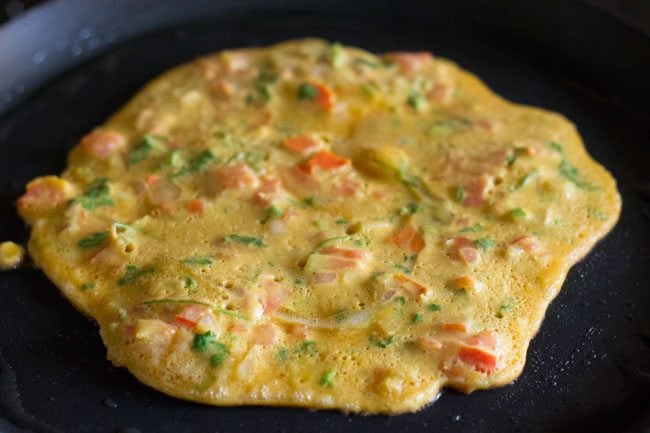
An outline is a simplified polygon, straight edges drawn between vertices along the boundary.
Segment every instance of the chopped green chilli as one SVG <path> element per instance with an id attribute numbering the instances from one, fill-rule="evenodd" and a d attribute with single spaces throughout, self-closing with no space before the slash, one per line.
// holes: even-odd
<path id="1" fill-rule="evenodd" d="M 90 249 L 98 247 L 104 245 L 108 240 L 110 236 L 109 232 L 105 231 L 103 232 L 99 232 L 93 233 L 88 236 L 81 239 L 77 244 L 80 248 L 85 249 Z"/>
<path id="2" fill-rule="evenodd" d="M 224 240 L 228 242 L 232 242 L 247 245 L 252 245 L 258 247 L 267 247 L 263 240 L 255 237 L 232 234 L 233 235 L 228 235 L 224 237 Z"/>

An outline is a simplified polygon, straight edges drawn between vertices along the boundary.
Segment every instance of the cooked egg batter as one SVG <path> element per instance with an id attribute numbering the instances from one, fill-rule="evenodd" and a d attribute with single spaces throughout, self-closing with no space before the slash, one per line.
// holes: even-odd
<path id="1" fill-rule="evenodd" d="M 32 227 L 29 254 L 75 306 L 98 322 L 111 362 L 126 367 L 142 382 L 173 396 L 216 405 L 287 405 L 370 413 L 400 413 L 418 410 L 435 398 L 443 386 L 467 392 L 507 384 L 521 374 L 529 342 L 537 332 L 549 302 L 556 296 L 568 271 L 617 221 L 621 204 L 612 175 L 589 157 L 574 126 L 559 114 L 506 102 L 457 65 L 424 52 L 397 52 L 378 56 L 356 49 L 309 38 L 264 48 L 224 51 L 175 68 L 149 84 L 105 124 L 86 135 L 72 151 L 64 174 L 33 179 L 18 202 L 18 211 Z"/>

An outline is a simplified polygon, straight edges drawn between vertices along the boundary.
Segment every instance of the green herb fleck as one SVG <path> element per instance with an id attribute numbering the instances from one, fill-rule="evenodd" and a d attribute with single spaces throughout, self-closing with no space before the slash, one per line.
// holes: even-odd
<path id="1" fill-rule="evenodd" d="M 221 365 L 225 359 L 229 354 L 229 350 L 223 343 L 219 342 L 215 342 L 213 345 L 214 354 L 210 357 L 210 361 L 213 366 L 217 367 Z"/>
<path id="2" fill-rule="evenodd" d="M 150 267 L 140 268 L 136 266 L 132 265 L 127 265 L 124 275 L 117 281 L 119 286 L 127 285 L 131 283 L 143 275 L 151 272 L 154 270 Z"/>
<path id="3" fill-rule="evenodd" d="M 314 341 L 310 340 L 305 340 L 297 346 L 297 347 L 294 351 L 295 353 L 300 354 L 315 355 L 317 352 L 316 348 L 316 344 Z"/>
<path id="4" fill-rule="evenodd" d="M 80 287 L 82 291 L 88 290 L 92 289 L 96 287 L 95 283 L 91 282 L 85 282 L 87 283 L 83 283 Z"/>
<path id="5" fill-rule="evenodd" d="M 454 193 L 454 197 L 455 201 L 460 203 L 463 202 L 465 195 L 465 191 L 463 186 L 462 185 L 458 185 L 455 189 Z"/>
<path id="6" fill-rule="evenodd" d="M 431 304 L 430 304 L 426 307 L 428 311 L 435 312 L 441 311 L 441 306 L 437 304 L 433 303 Z"/>
<path id="7" fill-rule="evenodd" d="M 228 242 L 233 242 L 242 244 L 247 245 L 252 245 L 260 248 L 263 247 L 267 247 L 263 240 L 255 237 L 247 236 L 243 236 L 235 234 L 224 236 L 224 240 Z"/>
<path id="8" fill-rule="evenodd" d="M 84 209 L 92 211 L 101 206 L 112 206 L 115 204 L 113 199 L 109 195 L 110 191 L 108 186 L 109 178 L 103 177 L 94 180 L 88 187 L 83 195 L 76 198 L 73 201 L 80 204 Z"/>
<path id="9" fill-rule="evenodd" d="M 210 330 L 202 334 L 195 334 L 193 339 L 192 346 L 193 349 L 201 353 L 206 352 L 209 347 L 214 341 L 215 336 Z"/>
<path id="10" fill-rule="evenodd" d="M 406 304 L 406 300 L 405 296 L 397 296 L 395 299 L 396 302 L 401 305 L 405 305 Z"/>
<path id="11" fill-rule="evenodd" d="M 471 226 L 463 228 L 464 229 L 459 230 L 459 233 L 476 233 L 484 230 L 484 226 L 478 223 Z"/>
<path id="12" fill-rule="evenodd" d="M 392 344 L 395 340 L 395 337 L 396 336 L 392 335 L 384 339 L 381 339 L 375 336 L 371 336 L 369 339 L 369 343 L 374 346 L 382 348 L 385 348 Z"/>
<path id="13" fill-rule="evenodd" d="M 98 247 L 106 243 L 110 235 L 108 231 L 102 232 L 97 232 L 90 235 L 81 239 L 77 244 L 80 248 L 85 249 L 89 249 Z"/>
<path id="14" fill-rule="evenodd" d="M 289 353 L 288 349 L 284 348 L 280 348 L 277 355 L 279 360 L 282 362 L 286 361 L 289 355 Z"/>
<path id="15" fill-rule="evenodd" d="M 324 372 L 320 380 L 320 384 L 324 387 L 328 388 L 333 386 L 333 382 L 335 375 L 336 377 L 336 372 L 333 370 L 329 370 L 325 372 Z"/>
<path id="16" fill-rule="evenodd" d="M 188 258 L 184 260 L 184 263 L 192 265 L 210 265 L 213 263 L 212 258 L 211 256 L 197 256 Z"/>
<path id="17" fill-rule="evenodd" d="M 354 59 L 354 63 L 357 65 L 367 66 L 374 69 L 374 68 L 378 68 L 380 65 L 379 63 L 370 59 L 360 57 Z"/>
<path id="18" fill-rule="evenodd" d="M 301 100 L 311 100 L 317 97 L 319 92 L 317 88 L 313 85 L 309 83 L 301 83 L 298 88 L 298 98 Z"/>
<path id="19" fill-rule="evenodd" d="M 519 219 L 526 218 L 527 214 L 522 208 L 518 207 L 511 209 L 509 213 L 511 218 L 515 219 Z"/>
<path id="20" fill-rule="evenodd" d="M 276 219 L 282 217 L 283 213 L 283 211 L 274 205 L 271 205 L 267 210 L 266 214 L 263 220 L 263 224 L 271 220 Z"/>
<path id="21" fill-rule="evenodd" d="M 412 316 L 412 323 L 418 324 L 416 323 L 421 323 L 423 319 L 423 317 L 421 313 L 417 313 Z"/>
<path id="22" fill-rule="evenodd" d="M 588 190 L 594 190 L 598 188 L 589 182 L 585 180 L 577 168 L 566 160 L 562 160 L 558 167 L 560 175 L 570 182 L 576 185 L 578 188 Z"/>
<path id="23" fill-rule="evenodd" d="M 488 237 L 484 237 L 484 238 L 477 239 L 473 242 L 476 247 L 481 249 L 482 250 L 487 250 L 493 247 L 495 243 L 495 242 L 492 238 Z"/>
<path id="24" fill-rule="evenodd" d="M 198 285 L 196 281 L 192 278 L 188 276 L 187 275 L 184 279 L 185 287 L 192 290 L 197 288 Z"/>
<path id="25" fill-rule="evenodd" d="M 536 169 L 529 172 L 520 179 L 514 189 L 512 190 L 517 191 L 524 187 L 532 178 L 539 174 L 539 171 Z"/>
<path id="26" fill-rule="evenodd" d="M 335 224 L 338 225 L 343 225 L 348 224 L 348 221 L 344 219 L 337 219 L 336 221 L 335 219 Z"/>
<path id="27" fill-rule="evenodd" d="M 446 135 L 454 133 L 464 128 L 470 124 L 469 120 L 463 119 L 449 119 L 437 121 L 429 128 L 428 133 L 434 135 Z"/>
<path id="28" fill-rule="evenodd" d="M 419 203 L 411 202 L 412 203 L 408 203 L 402 207 L 398 210 L 398 214 L 402 216 L 411 214 L 415 214 L 419 209 L 420 208 L 420 204 Z"/>
<path id="29" fill-rule="evenodd" d="M 302 202 L 304 205 L 309 207 L 313 206 L 315 202 L 315 198 L 312 196 L 311 196 L 303 199 Z"/>
<path id="30" fill-rule="evenodd" d="M 147 158 L 150 152 L 156 147 L 156 143 L 153 137 L 149 135 L 144 135 L 141 141 L 132 149 L 127 158 L 128 164 L 131 165 L 137 164 Z"/>
<path id="31" fill-rule="evenodd" d="M 184 175 L 190 173 L 196 173 L 204 170 L 210 164 L 217 161 L 217 158 L 210 149 L 206 149 L 192 156 L 189 160 L 186 166 L 179 171 L 173 176 L 179 176 Z"/>
<path id="32" fill-rule="evenodd" d="M 394 267 L 400 270 L 406 274 L 411 274 L 413 270 L 401 264 L 395 264 Z"/>
<path id="33" fill-rule="evenodd" d="M 424 96 L 419 92 L 414 90 L 412 90 L 409 94 L 406 101 L 408 105 L 416 110 L 420 110 L 424 108 L 425 102 Z"/>
<path id="34" fill-rule="evenodd" d="M 506 312 L 507 313 L 508 313 L 512 311 L 515 307 L 516 302 L 514 298 L 512 297 L 507 297 L 500 302 L 499 308 L 496 314 L 497 319 L 498 318 L 502 318 Z"/>
<path id="35" fill-rule="evenodd" d="M 562 145 L 556 142 L 550 142 L 549 145 L 549 147 L 558 153 L 562 155 L 564 155 L 564 149 Z"/>

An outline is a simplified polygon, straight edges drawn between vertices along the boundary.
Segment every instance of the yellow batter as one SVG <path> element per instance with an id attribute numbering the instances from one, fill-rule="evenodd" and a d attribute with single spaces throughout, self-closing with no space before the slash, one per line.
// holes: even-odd
<path id="1" fill-rule="evenodd" d="M 528 345 L 569 270 L 617 221 L 621 203 L 612 176 L 588 156 L 574 126 L 561 115 L 508 102 L 489 91 L 477 78 L 448 61 L 423 53 L 391 53 L 378 56 L 356 49 L 309 38 L 259 49 L 224 51 L 176 68 L 150 83 L 106 123 L 88 134 L 72 151 L 64 174 L 34 179 L 18 202 L 19 212 L 32 227 L 29 254 L 75 306 L 98 322 L 112 363 L 126 367 L 143 382 L 173 396 L 216 405 L 286 405 L 376 413 L 398 413 L 418 410 L 434 399 L 443 386 L 467 392 L 507 384 L 521 374 Z"/>

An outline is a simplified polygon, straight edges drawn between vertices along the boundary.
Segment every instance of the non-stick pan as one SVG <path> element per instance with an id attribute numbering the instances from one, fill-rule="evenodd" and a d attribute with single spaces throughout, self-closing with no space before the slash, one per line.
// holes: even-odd
<path id="1" fill-rule="evenodd" d="M 393 417 L 348 415 L 337 412 L 255 407 L 217 408 L 177 400 L 141 385 L 126 370 L 110 366 L 95 325 L 69 305 L 41 272 L 29 266 L 0 275 L 0 432 L 64 432 L 68 433 L 149 432 L 161 433 L 206 432 L 644 432 L 650 431 L 650 38 L 647 28 L 630 25 L 584 2 L 564 0 L 509 1 L 353 0 L 302 1 L 222 0 L 61 0 L 41 5 L 0 29 L 0 238 L 26 242 L 28 232 L 16 214 L 14 203 L 31 177 L 63 170 L 66 153 L 79 138 L 124 103 L 143 83 L 171 66 L 222 48 L 266 44 L 294 37 L 318 36 L 380 52 L 390 50 L 426 50 L 452 59 L 482 77 L 494 90 L 512 100 L 561 112 L 576 123 L 592 155 L 615 174 L 623 199 L 623 214 L 615 230 L 573 269 L 531 346 L 523 375 L 508 387 L 466 395 L 446 391 L 437 402 L 417 413 Z"/>

